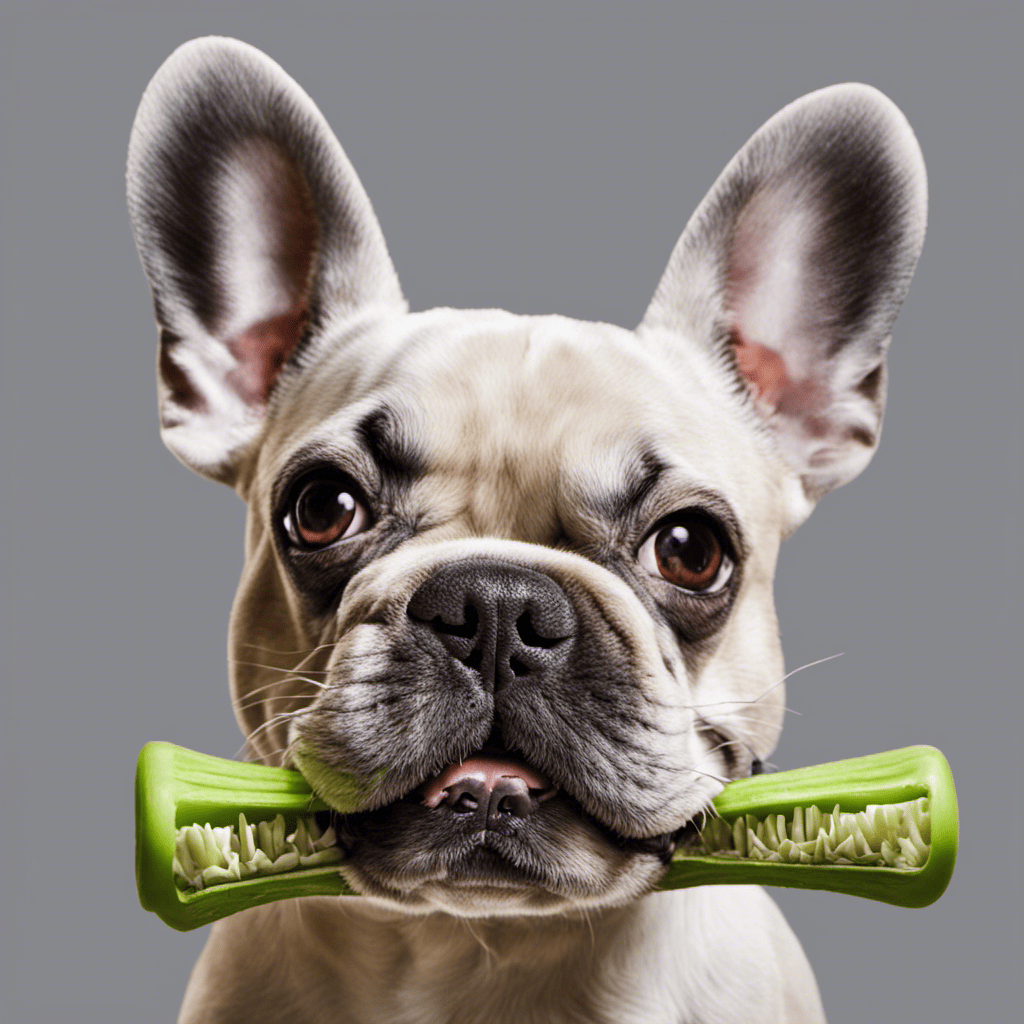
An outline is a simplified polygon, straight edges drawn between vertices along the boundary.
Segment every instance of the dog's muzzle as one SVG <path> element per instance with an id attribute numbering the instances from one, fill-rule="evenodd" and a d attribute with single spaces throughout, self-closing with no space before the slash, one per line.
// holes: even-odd
<path id="1" fill-rule="evenodd" d="M 655 878 L 675 845 L 675 834 L 706 802 L 692 782 L 687 710 L 670 686 L 657 690 L 661 665 L 643 661 L 658 649 L 640 633 L 634 636 L 615 581 L 582 580 L 508 557 L 474 553 L 430 565 L 370 628 L 377 657 L 343 643 L 337 661 L 337 681 L 326 688 L 300 723 L 295 749 L 303 771 L 321 780 L 321 794 L 329 804 L 332 781 L 351 773 L 379 780 L 358 811 L 344 792 L 331 819 L 358 891 L 401 901 L 447 899 L 453 893 L 514 889 L 539 907 L 562 906 L 565 901 L 602 900 L 610 893 L 639 892 Z"/>

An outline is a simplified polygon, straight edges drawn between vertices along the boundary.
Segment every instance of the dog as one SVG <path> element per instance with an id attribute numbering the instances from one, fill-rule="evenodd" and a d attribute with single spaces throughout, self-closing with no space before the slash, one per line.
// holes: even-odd
<path id="1" fill-rule="evenodd" d="M 263 53 L 233 39 L 203 38 L 179 47 L 147 86 L 131 135 L 127 182 L 132 229 L 156 307 L 161 437 L 185 466 L 234 488 L 248 503 L 245 565 L 230 624 L 231 695 L 252 758 L 297 767 L 333 808 L 344 877 L 359 896 L 274 902 L 216 923 L 188 984 L 181 1022 L 725 1022 L 811 1022 L 825 1019 L 814 977 L 797 939 L 763 889 L 735 885 L 654 892 L 678 841 L 727 781 L 757 772 L 777 742 L 783 716 L 783 662 L 771 589 L 778 548 L 825 493 L 859 474 L 877 447 L 884 405 L 886 347 L 923 243 L 927 205 L 924 163 L 910 126 L 889 99 L 867 85 L 837 85 L 798 99 L 767 122 L 728 165 L 683 231 L 643 320 L 635 330 L 553 316 L 526 317 L 495 310 L 409 312 L 370 203 L 337 140 L 307 94 Z"/>

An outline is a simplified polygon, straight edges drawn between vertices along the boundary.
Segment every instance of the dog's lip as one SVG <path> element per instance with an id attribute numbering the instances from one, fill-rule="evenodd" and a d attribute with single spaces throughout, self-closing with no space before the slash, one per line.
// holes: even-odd
<path id="1" fill-rule="evenodd" d="M 517 751 L 513 751 L 489 740 L 484 746 L 469 754 L 462 760 L 431 774 L 428 778 L 398 798 L 377 809 L 379 811 L 396 804 L 413 803 L 429 811 L 440 804 L 439 800 L 431 804 L 425 800 L 426 790 L 432 781 L 441 779 L 451 769 L 478 761 L 485 761 L 513 765 L 528 773 L 538 781 L 547 783 L 546 788 L 531 787 L 531 795 L 540 805 L 557 797 L 571 806 L 581 818 L 589 821 L 600 830 L 611 844 L 622 851 L 655 855 L 667 863 L 676 849 L 681 837 L 694 825 L 692 820 L 674 830 L 649 837 L 634 837 L 621 834 L 612 825 L 584 809 L 578 800 L 549 779 L 547 775 L 532 765 Z M 331 815 L 343 818 L 348 816 L 332 810 Z M 339 837 L 339 846 L 344 847 Z"/>
<path id="2" fill-rule="evenodd" d="M 626 836 L 616 831 L 614 827 L 584 810 L 578 802 L 563 790 L 552 788 L 536 798 L 540 804 L 557 798 L 568 803 L 580 816 L 598 828 L 612 846 L 626 853 L 644 854 L 658 856 L 666 865 L 670 861 L 678 846 L 696 827 L 696 820 L 692 819 L 675 830 L 643 838 Z M 411 803 L 429 811 L 422 797 L 421 786 L 372 813 L 377 813 L 400 803 Z M 354 815 L 345 815 L 335 811 L 328 811 L 329 819 L 335 822 Z M 338 845 L 347 856 L 352 852 L 338 831 Z"/>
<path id="3" fill-rule="evenodd" d="M 377 813 L 397 804 L 415 804 L 429 812 L 441 804 L 440 798 L 428 804 L 425 798 L 428 787 L 454 769 L 478 762 L 488 763 L 490 767 L 507 766 L 530 784 L 530 794 L 540 805 L 556 798 L 570 805 L 580 817 L 599 829 L 611 845 L 625 852 L 653 854 L 668 863 L 680 840 L 694 824 L 692 819 L 673 830 L 647 837 L 628 836 L 617 831 L 613 825 L 585 809 L 579 799 L 544 772 L 534 766 L 518 749 L 506 747 L 495 728 L 478 749 L 466 754 L 462 760 L 442 766 L 434 766 L 426 778 L 384 804 L 358 812 L 342 812 L 332 808 L 329 814 L 331 819 L 338 820 L 369 813 Z M 339 833 L 339 847 L 346 852 L 350 852 Z"/>
<path id="4" fill-rule="evenodd" d="M 438 783 L 444 783 L 446 774 L 455 774 L 457 769 L 472 765 L 478 761 L 518 768 L 528 781 L 535 781 L 539 784 L 530 788 L 531 794 L 538 803 L 543 803 L 557 796 L 569 803 L 582 818 L 590 821 L 602 831 L 612 845 L 623 851 L 654 854 L 667 861 L 676 850 L 679 840 L 693 824 L 691 820 L 674 830 L 643 838 L 623 835 L 610 824 L 584 809 L 580 801 L 530 763 L 519 751 L 505 747 L 496 733 L 492 732 L 482 747 L 466 756 L 462 761 L 451 764 L 431 776 L 400 799 L 433 809 L 441 803 Z M 434 800 L 424 799 L 432 788 Z"/>

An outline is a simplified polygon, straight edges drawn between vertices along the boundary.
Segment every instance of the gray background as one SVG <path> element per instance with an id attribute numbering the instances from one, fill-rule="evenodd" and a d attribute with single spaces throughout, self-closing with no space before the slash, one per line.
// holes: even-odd
<path id="1" fill-rule="evenodd" d="M 139 908 L 133 887 L 131 782 L 138 749 L 156 737 L 231 757 L 241 740 L 229 711 L 224 652 L 228 609 L 241 566 L 243 506 L 231 492 L 188 474 L 161 446 L 156 432 L 153 328 L 148 292 L 131 242 L 123 200 L 123 159 L 134 110 L 147 80 L 177 43 L 198 34 L 232 34 L 263 48 L 304 85 L 329 118 L 371 195 L 411 306 L 490 306 L 636 324 L 687 218 L 728 158 L 764 120 L 793 98 L 834 81 L 866 80 L 894 97 L 917 131 L 929 169 L 932 208 L 925 252 L 895 333 L 888 418 L 880 453 L 860 479 L 829 498 L 782 552 L 776 592 L 789 667 L 841 652 L 845 656 L 792 678 L 789 718 L 775 761 L 784 768 L 926 741 L 945 749 L 957 777 L 964 825 L 960 862 L 948 893 L 932 908 L 908 911 L 834 894 L 775 891 L 814 962 L 832 1023 L 1010 1021 L 1020 1009 L 1020 476 L 1019 432 L 1021 173 L 1021 4 L 780 4 L 624 5 L 378 4 L 373 8 L 337 3 L 11 4 L 2 13 L 2 396 L 3 522 L 2 884 L 4 1020 L 171 1021 L 205 933 L 177 934 Z"/>

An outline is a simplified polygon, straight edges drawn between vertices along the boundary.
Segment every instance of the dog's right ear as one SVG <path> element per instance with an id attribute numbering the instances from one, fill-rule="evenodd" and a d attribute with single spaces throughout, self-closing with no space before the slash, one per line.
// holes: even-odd
<path id="1" fill-rule="evenodd" d="M 283 376 L 301 362 L 305 340 L 326 320 L 371 310 L 405 312 L 406 304 L 368 198 L 332 131 L 310 98 L 278 65 L 251 46 L 229 38 L 203 38 L 183 44 L 160 68 L 144 93 L 131 133 L 127 170 L 128 204 L 134 237 L 153 295 L 160 340 L 158 366 L 162 438 L 170 449 L 189 468 L 233 485 L 260 429 L 267 404 Z"/>

